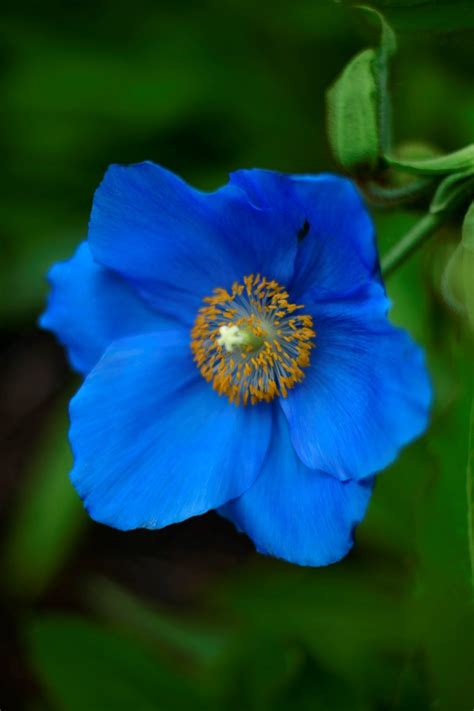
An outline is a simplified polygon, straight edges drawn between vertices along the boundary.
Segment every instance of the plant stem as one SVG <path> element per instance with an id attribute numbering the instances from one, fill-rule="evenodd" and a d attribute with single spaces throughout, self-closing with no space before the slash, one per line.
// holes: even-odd
<path id="1" fill-rule="evenodd" d="M 411 256 L 440 226 L 446 218 L 446 213 L 440 212 L 434 214 L 428 213 L 421 218 L 381 260 L 381 269 L 384 277 L 388 276 Z"/>
<path id="2" fill-rule="evenodd" d="M 474 188 L 474 175 L 460 173 L 457 177 L 453 175 L 444 180 L 438 187 L 430 207 L 430 211 L 421 218 L 381 260 L 381 270 L 384 277 L 388 276 L 401 265 L 438 229 L 467 198 L 472 199 Z M 450 190 L 446 196 L 448 182 L 450 182 Z"/>
<path id="3" fill-rule="evenodd" d="M 397 207 L 403 204 L 416 202 L 428 192 L 433 183 L 432 179 L 421 178 L 413 180 L 407 185 L 396 187 L 391 187 L 385 186 L 373 180 L 363 181 L 359 181 L 359 186 L 370 203 L 378 207 L 383 207 L 388 208 L 393 207 Z"/>

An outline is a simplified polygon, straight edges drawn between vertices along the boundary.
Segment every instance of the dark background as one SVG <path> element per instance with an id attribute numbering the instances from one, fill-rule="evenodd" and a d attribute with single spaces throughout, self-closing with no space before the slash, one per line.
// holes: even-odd
<path id="1" fill-rule="evenodd" d="M 119 533 L 88 521 L 68 480 L 67 400 L 80 382 L 71 374 L 60 346 L 34 326 L 46 298 L 45 272 L 54 261 L 68 257 L 85 234 L 93 192 L 109 163 L 154 159 L 203 189 L 219 186 L 232 168 L 257 166 L 294 172 L 336 170 L 325 137 L 325 91 L 355 52 L 378 41 L 378 28 L 345 2 L 167 1 L 126 3 L 101 0 L 63 3 L 50 1 L 3 7 L 0 28 L 0 457 L 1 569 L 0 708 L 38 711 L 209 708 L 367 710 L 471 709 L 474 705 L 473 610 L 466 487 L 473 351 L 466 321 L 444 303 L 439 285 L 446 260 L 460 233 L 455 219 L 388 282 L 395 320 L 425 346 L 437 396 L 430 432 L 379 477 L 366 521 L 359 527 L 355 549 L 343 563 L 324 569 L 303 569 L 256 555 L 250 542 L 213 513 L 158 532 Z M 472 141 L 474 122 L 472 2 L 381 2 L 400 37 L 391 81 L 397 141 L 421 140 L 448 152 Z M 418 218 L 415 211 L 375 211 L 382 254 Z"/>

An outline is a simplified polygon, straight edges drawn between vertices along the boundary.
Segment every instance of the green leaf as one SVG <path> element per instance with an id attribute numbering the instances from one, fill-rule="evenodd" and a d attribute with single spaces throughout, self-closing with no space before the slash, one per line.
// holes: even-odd
<path id="1" fill-rule="evenodd" d="M 105 579 L 92 579 L 87 592 L 87 598 L 94 613 L 128 631 L 133 631 L 135 635 L 140 637 L 152 644 L 173 653 L 189 659 L 192 663 L 210 664 L 227 649 L 229 641 L 223 630 L 194 620 L 181 617 L 155 605 L 146 604 L 112 582 Z"/>
<path id="2" fill-rule="evenodd" d="M 474 143 L 450 154 L 424 160 L 400 160 L 387 156 L 386 161 L 389 166 L 417 174 L 441 174 L 464 171 L 474 173 Z"/>
<path id="3" fill-rule="evenodd" d="M 81 502 L 70 482 L 69 477 L 72 461 L 67 434 L 68 428 L 67 405 L 62 399 L 48 424 L 44 436 L 31 460 L 31 470 L 26 474 L 27 480 L 23 498 L 19 501 L 17 510 L 13 512 L 11 527 L 7 534 L 2 564 L 3 572 L 3 586 L 23 598 L 34 598 L 42 592 L 64 562 L 77 541 L 86 519 Z"/>
<path id="4" fill-rule="evenodd" d="M 370 667 L 380 654 L 395 653 L 405 643 L 409 630 L 403 627 L 398 575 L 401 567 L 388 563 L 392 556 L 386 556 L 385 564 L 371 565 L 370 561 L 360 558 L 351 565 L 350 559 L 330 569 L 300 569 L 277 563 L 254 567 L 230 579 L 217 592 L 219 605 L 238 622 L 241 637 L 250 640 L 247 644 L 249 655 L 257 640 L 272 640 L 268 647 L 274 651 L 288 640 L 308 651 L 324 669 L 327 675 L 334 674 L 354 686 L 353 692 L 363 684 L 371 684 Z M 252 665 L 260 668 L 267 663 L 267 656 L 257 655 Z M 347 704 L 333 707 L 347 709 Z"/>
<path id="5" fill-rule="evenodd" d="M 289 709 L 319 711 L 340 711 L 350 709 L 354 711 L 368 711 L 368 707 L 361 699 L 360 689 L 355 685 L 347 682 L 343 674 L 336 673 L 326 667 L 323 660 L 318 660 L 304 642 L 280 639 L 273 635 L 253 635 L 251 628 L 245 631 L 231 653 L 216 670 L 215 675 L 224 682 L 219 707 L 230 711 L 252 710 L 285 711 Z"/>
<path id="6" fill-rule="evenodd" d="M 369 48 L 359 54 L 346 66 L 341 75 L 327 92 L 327 129 L 331 148 L 338 162 L 348 171 L 363 168 L 373 169 L 377 164 L 379 152 L 377 90 L 374 72 L 375 52 Z"/>
<path id="7" fill-rule="evenodd" d="M 163 665 L 144 647 L 136 641 L 112 630 L 107 629 L 78 616 L 48 615 L 33 621 L 28 629 L 32 665 L 55 707 L 69 711 L 103 711 L 110 709 L 117 711 L 136 709 L 146 711 L 209 708 L 201 703 L 199 691 L 187 677 Z"/>
<path id="8" fill-rule="evenodd" d="M 437 189 L 430 205 L 430 212 L 435 213 L 442 212 L 452 209 L 474 192 L 474 174 L 469 170 L 458 173 L 452 173 L 442 180 Z"/>

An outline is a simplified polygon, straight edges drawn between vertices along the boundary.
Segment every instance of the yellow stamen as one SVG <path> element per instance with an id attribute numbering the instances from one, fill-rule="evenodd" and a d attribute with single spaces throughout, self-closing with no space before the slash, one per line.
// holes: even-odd
<path id="1" fill-rule="evenodd" d="M 204 306 L 199 310 L 191 335 L 191 349 L 200 372 L 219 394 L 225 394 L 235 405 L 270 401 L 279 396 L 286 397 L 289 390 L 304 379 L 304 369 L 310 364 L 310 352 L 314 345 L 315 334 L 311 315 L 298 313 L 305 306 L 289 303 L 289 295 L 283 287 L 275 281 L 251 274 L 243 278 L 243 283 L 233 283 L 230 294 L 226 289 L 216 288 L 212 295 L 204 299 Z"/>

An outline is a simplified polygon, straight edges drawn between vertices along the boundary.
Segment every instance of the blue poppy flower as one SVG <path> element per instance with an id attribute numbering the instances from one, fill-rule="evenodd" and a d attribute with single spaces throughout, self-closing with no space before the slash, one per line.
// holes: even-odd
<path id="1" fill-rule="evenodd" d="M 386 318 L 389 304 L 381 281 L 373 225 L 352 182 L 330 174 L 290 176 L 262 170 L 237 171 L 226 186 L 212 193 L 199 192 L 158 165 L 149 162 L 129 167 L 111 166 L 95 195 L 88 237 L 70 261 L 54 266 L 50 274 L 52 292 L 40 325 L 54 332 L 67 349 L 72 366 L 87 377 L 71 404 L 72 481 L 92 518 L 119 529 L 158 528 L 216 509 L 251 537 L 259 551 L 304 565 L 323 565 L 341 559 L 351 548 L 354 528 L 365 514 L 375 474 L 393 461 L 402 447 L 426 429 L 431 392 L 422 352 L 404 332 L 392 326 Z"/>

